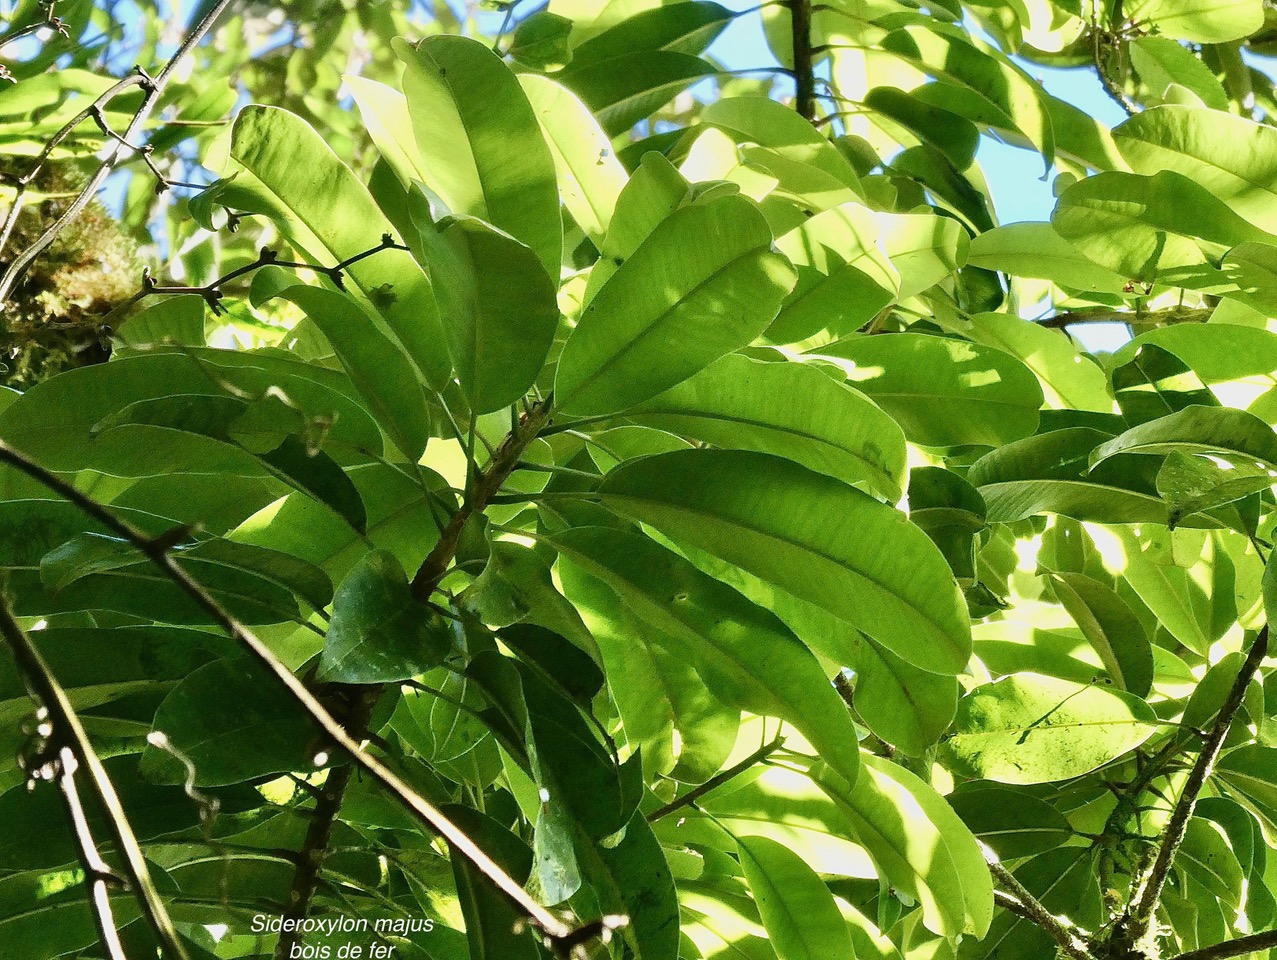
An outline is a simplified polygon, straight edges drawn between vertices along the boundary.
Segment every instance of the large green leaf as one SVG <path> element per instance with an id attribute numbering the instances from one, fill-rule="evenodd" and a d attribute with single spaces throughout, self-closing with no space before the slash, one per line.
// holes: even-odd
<path id="1" fill-rule="evenodd" d="M 764 926 L 779 960 L 843 960 L 854 955 L 850 934 L 831 893 L 812 868 L 784 845 L 763 837 L 739 837 L 737 843 L 740 864 L 755 900 Z"/>
<path id="2" fill-rule="evenodd" d="M 910 333 L 887 336 L 858 335 L 818 349 L 820 355 L 844 360 L 849 382 L 876 402 L 903 427 L 909 440 L 928 446 L 948 446 L 964 444 L 998 445 L 1026 436 L 1036 429 L 1043 396 L 1036 377 L 1017 359 L 1000 350 L 967 341 Z"/>
<path id="3" fill-rule="evenodd" d="M 850 781 L 856 777 L 858 751 L 852 719 L 812 654 L 773 616 L 669 550 L 640 535 L 603 528 L 585 528 L 558 533 L 551 542 L 560 549 L 565 587 L 606 649 L 616 650 L 616 640 L 605 635 L 628 625 L 647 635 L 646 643 L 692 664 L 715 696 L 737 708 L 778 717 L 792 723 L 834 768 Z"/>
<path id="4" fill-rule="evenodd" d="M 589 238 L 599 247 L 606 235 L 619 196 L 626 183 L 627 173 L 616 157 L 609 139 L 589 111 L 572 92 L 547 78 L 532 74 L 523 74 L 518 79 L 535 112 L 554 159 L 564 206 Z"/>
<path id="5" fill-rule="evenodd" d="M 1101 367 L 1082 354 L 1069 336 L 1062 331 L 1049 329 L 1035 323 L 1027 323 L 1013 315 L 996 313 L 981 313 L 971 316 L 970 338 L 1001 350 L 1021 360 L 1037 377 L 1044 396 L 1045 406 L 1055 409 L 1072 409 L 1107 413 L 1112 411 L 1112 403 Z"/>
<path id="6" fill-rule="evenodd" d="M 959 702 L 954 734 L 946 743 L 946 752 L 959 771 L 967 775 L 1005 783 L 1022 784 L 1067 780 L 1085 774 L 1135 749 L 1156 731 L 1157 717 L 1145 701 L 1120 691 L 1022 672 L 977 688 Z"/>
<path id="7" fill-rule="evenodd" d="M 1274 237 L 1244 219 L 1192 178 L 1167 169 L 1149 176 L 1120 172 L 1108 172 L 1076 182 L 1062 193 L 1051 221 L 1056 230 L 1092 260 L 1127 277 L 1150 283 L 1167 271 L 1206 264 L 1210 253 L 1222 253 L 1228 248 L 1247 241 L 1266 242 Z"/>
<path id="8" fill-rule="evenodd" d="M 858 647 L 854 661 L 855 676 L 852 703 L 857 713 L 873 733 L 908 756 L 921 756 L 940 738 L 953 719 L 960 689 L 955 678 L 923 671 L 866 638 Z"/>
<path id="9" fill-rule="evenodd" d="M 790 362 L 762 362 L 734 354 L 720 359 L 695 376 L 626 412 L 626 418 L 725 448 L 755 450 L 785 457 L 850 484 L 858 484 L 893 503 L 901 497 L 905 462 L 904 436 L 895 422 L 859 392 L 841 384 L 809 364 Z"/>
<path id="10" fill-rule="evenodd" d="M 325 680 L 347 683 L 383 683 L 407 679 L 438 665 L 451 648 L 449 629 L 440 615 L 412 597 L 403 568 L 391 553 L 375 550 L 359 562 L 337 589 L 327 636 L 319 666 L 319 676 Z"/>
<path id="11" fill-rule="evenodd" d="M 1233 114 L 1178 105 L 1162 105 L 1138 113 L 1114 130 L 1114 139 L 1124 158 L 1136 172 L 1151 175 L 1166 170 L 1183 174 L 1229 205 L 1233 211 L 1266 230 L 1277 230 L 1277 130 Z"/>
<path id="12" fill-rule="evenodd" d="M 509 406 L 524 396 L 540 372 L 559 325 L 554 283 L 532 250 L 514 238 L 471 216 L 441 221 L 437 234 L 431 224 L 419 224 L 421 239 L 426 250 L 448 350 L 462 390 L 474 414 L 484 414 Z"/>
<path id="13" fill-rule="evenodd" d="M 787 260 L 770 251 L 771 233 L 756 207 L 743 197 L 733 196 L 680 209 L 661 222 L 593 297 L 565 345 L 555 380 L 556 399 L 564 413 L 586 416 L 622 411 L 688 378 L 714 360 L 751 342 L 769 325 L 795 278 Z"/>
<path id="14" fill-rule="evenodd" d="M 1042 155 L 1048 171 L 1054 158 L 1055 142 L 1051 120 L 1046 110 L 1041 88 L 1007 57 L 998 51 L 965 37 L 960 32 L 933 28 L 931 23 L 921 23 L 900 28 L 888 34 L 882 41 L 883 48 L 915 64 L 924 71 L 959 84 L 993 110 L 996 116 L 996 124 L 1020 134 Z"/>
<path id="15" fill-rule="evenodd" d="M 1114 271 L 1093 262 L 1046 223 L 1010 223 L 980 234 L 971 241 L 968 263 L 1014 276 L 1047 279 L 1065 287 L 1115 294 L 1122 292 L 1128 279 Z"/>
<path id="16" fill-rule="evenodd" d="M 269 774 L 313 770 L 325 747 L 312 720 L 292 698 L 285 695 L 276 678 L 253 661 L 243 659 L 211 663 L 192 672 L 162 701 L 154 719 L 154 736 L 160 734 L 193 768 L 193 783 L 203 786 L 234 784 Z M 188 775 L 187 767 L 158 746 L 147 746 L 141 765 L 142 774 L 159 783 L 181 783 Z"/>
<path id="17" fill-rule="evenodd" d="M 1267 423 L 1250 413 L 1225 407 L 1193 405 L 1169 415 L 1136 426 L 1095 448 L 1090 458 L 1093 467 L 1108 458 L 1122 453 L 1165 454 L 1174 452 L 1210 454 L 1277 471 L 1277 435 Z"/>
<path id="18" fill-rule="evenodd" d="M 974 837 L 945 800 L 924 781 L 898 765 L 869 754 L 862 755 L 862 776 L 850 789 L 820 763 L 813 768 L 813 777 L 849 819 L 855 836 L 873 859 L 883 880 L 919 901 L 925 927 L 950 939 L 964 933 L 983 936 L 993 917 L 993 889 L 989 871 Z"/>
<path id="19" fill-rule="evenodd" d="M 1041 513 L 1055 513 L 1079 519 L 1108 523 L 1167 522 L 1167 509 L 1153 486 L 1152 477 L 1132 472 L 1129 457 L 1110 461 L 1088 475 L 1088 459 L 1093 449 L 1112 438 L 1108 433 L 1088 427 L 1071 427 L 1024 438 L 988 453 L 973 464 L 967 476 L 986 502 L 990 522 L 1011 522 Z"/>
<path id="20" fill-rule="evenodd" d="M 1153 677 L 1153 654 L 1144 628 L 1122 597 L 1099 581 L 1079 573 L 1063 572 L 1051 575 L 1051 582 L 1057 597 L 1073 618 L 1101 659 L 1110 678 L 1117 687 L 1138 696 L 1147 696 Z"/>
<path id="21" fill-rule="evenodd" d="M 320 264 L 327 267 L 378 247 L 390 227 L 365 187 L 337 157 L 314 129 L 295 115 L 274 107 L 250 106 L 240 112 L 233 129 L 231 155 L 252 177 L 224 180 L 224 200 L 238 210 L 263 213 L 280 222 L 290 239 Z M 364 296 L 380 314 L 428 381 L 439 386 L 449 372 L 446 354 L 441 350 L 439 321 L 428 279 L 407 253 L 397 250 L 384 250 L 350 265 L 346 270 Z"/>
<path id="22" fill-rule="evenodd" d="M 971 650 L 967 611 L 946 562 L 932 542 L 897 511 L 837 481 L 781 459 L 758 453 L 687 449 L 631 461 L 610 472 L 599 490 L 605 503 L 621 513 L 654 526 L 673 539 L 703 549 L 853 624 L 913 665 L 941 674 L 963 670 Z M 893 543 L 890 552 L 878 548 L 878 544 Z"/>
<path id="23" fill-rule="evenodd" d="M 1123 8 L 1123 15 L 1147 30 L 1154 30 L 1162 36 L 1199 43 L 1220 43 L 1240 39 L 1259 31 L 1265 22 L 1263 0 L 1230 0 L 1226 4 L 1215 0 L 1132 0 Z"/>
<path id="24" fill-rule="evenodd" d="M 383 334 L 356 301 L 338 292 L 294 283 L 284 288 L 279 295 L 298 305 L 325 335 L 371 412 L 401 452 L 414 464 L 423 454 L 430 436 L 427 396 L 416 370 L 401 345 Z"/>
<path id="25" fill-rule="evenodd" d="M 478 217 L 511 235 L 534 251 L 551 277 L 557 282 L 562 259 L 562 229 L 554 161 L 535 114 L 512 71 L 483 43 L 460 36 L 433 36 L 413 47 L 402 40 L 395 40 L 395 49 L 406 66 L 403 83 L 426 184 L 447 205 L 446 213 Z"/>

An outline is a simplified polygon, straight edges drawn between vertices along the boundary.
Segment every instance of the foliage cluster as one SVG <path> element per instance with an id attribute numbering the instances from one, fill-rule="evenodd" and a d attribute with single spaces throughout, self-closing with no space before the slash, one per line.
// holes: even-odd
<path id="1" fill-rule="evenodd" d="M 131 30 L 139 60 L 160 60 L 172 45 L 151 10 L 132 21 L 109 4 L 21 2 L 2 53 L 20 50 L 1 98 L 7 347 L 20 357 L 41 325 L 24 321 L 56 258 L 20 256 L 53 176 L 86 199 L 108 173 L 124 199 L 120 222 L 96 234 L 115 306 L 81 323 L 113 356 L 0 393 L 0 627 L 11 653 L 0 671 L 0 957 L 230 960 L 336 949 L 347 934 L 256 934 L 253 916 L 386 920 L 378 939 L 409 960 L 535 960 L 557 954 L 643 960 L 1127 960 L 1269 957 L 1277 947 L 1277 673 L 1267 655 L 1277 573 L 1266 563 L 1277 518 L 1277 134 L 1266 62 L 1277 16 L 1260 0 L 774 2 L 740 15 L 702 0 L 571 0 L 459 22 L 441 2 L 428 22 L 392 4 L 308 2 L 230 13 L 182 73 L 112 75 Z M 999 223 L 975 152 L 985 136 L 1024 147 L 1026 176 L 1052 176 L 1058 201 L 1049 223 Z M 1111 130 L 1034 79 L 1033 64 L 1090 69 L 1131 115 Z M 737 15 L 759 18 L 780 69 L 728 72 L 706 52 Z M 1068 331 L 1098 322 L 1126 324 L 1135 336 L 1113 353 L 1087 354 Z M 117 287 L 136 243 L 156 258 L 155 276 Z"/>

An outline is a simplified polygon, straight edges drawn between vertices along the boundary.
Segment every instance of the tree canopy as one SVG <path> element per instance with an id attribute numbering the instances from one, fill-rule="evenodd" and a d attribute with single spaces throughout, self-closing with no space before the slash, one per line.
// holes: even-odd
<path id="1" fill-rule="evenodd" d="M 1269 654 L 1277 464 L 1277 10 L 1264 0 L 777 0 L 739 11 L 701 0 L 563 0 L 487 3 L 291 0 L 280 3 L 15 0 L 0 38 L 0 713 L 0 957 L 18 960 L 553 960 L 1215 960 L 1277 956 L 1277 662 Z M 981 161 L 992 140 L 1019 148 L 1020 176 L 1051 183 L 1050 221 L 1018 222 L 997 209 Z M 1060 68 L 1099 84 L 1127 118 L 1111 128 L 1037 76 Z M 1122 332 L 1100 351 L 1088 326 Z"/>

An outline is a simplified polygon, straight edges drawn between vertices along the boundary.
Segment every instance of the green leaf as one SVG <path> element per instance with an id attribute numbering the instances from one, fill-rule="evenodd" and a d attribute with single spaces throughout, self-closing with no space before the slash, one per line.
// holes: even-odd
<path id="1" fill-rule="evenodd" d="M 352 381 L 360 391 L 370 411 L 409 462 L 416 463 L 423 454 L 430 437 L 427 399 L 424 388 L 411 360 L 401 345 L 383 333 L 357 303 L 342 293 L 295 283 L 283 289 L 278 295 L 298 305 L 325 335 Z"/>
<path id="2" fill-rule="evenodd" d="M 1147 696 L 1153 679 L 1153 653 L 1143 626 L 1121 597 L 1102 583 L 1082 574 L 1064 572 L 1049 575 L 1057 597 L 1099 655 L 1110 678 L 1117 687 L 1140 697 Z"/>
<path id="3" fill-rule="evenodd" d="M 393 46 L 406 66 L 403 83 L 427 186 L 447 205 L 447 213 L 477 217 L 509 234 L 533 250 L 553 280 L 559 279 L 563 243 L 554 162 L 534 112 L 513 73 L 484 43 L 461 36 L 432 36 L 413 47 L 397 38 Z"/>
<path id="4" fill-rule="evenodd" d="M 1012 784 L 1054 782 L 1081 776 L 1134 750 L 1156 731 L 1157 718 L 1145 701 L 1124 692 L 1022 672 L 976 688 L 959 702 L 954 734 L 946 743 L 946 752 L 961 774 Z"/>
<path id="5" fill-rule="evenodd" d="M 986 454 L 970 467 L 968 478 L 987 503 L 989 521 L 1008 523 L 1041 513 L 1055 513 L 1079 519 L 1107 523 L 1167 523 L 1167 509 L 1152 486 L 1152 478 L 1130 472 L 1130 458 L 1117 459 L 1088 474 L 1088 457 L 1097 446 L 1112 438 L 1110 434 L 1087 427 L 1070 427 L 1025 438 Z"/>
<path id="6" fill-rule="evenodd" d="M 1039 86 L 1004 55 L 990 47 L 980 45 L 959 33 L 931 29 L 931 24 L 917 24 L 900 28 L 888 34 L 881 42 L 884 49 L 913 63 L 925 71 L 963 86 L 997 114 L 998 125 L 1020 133 L 1043 157 L 1047 171 L 1051 168 L 1055 148 L 1052 124 L 1043 102 L 1044 97 Z"/>
<path id="7" fill-rule="evenodd" d="M 1156 485 L 1159 494 L 1168 504 L 1168 525 L 1177 527 L 1182 520 L 1239 500 L 1272 487 L 1274 480 L 1271 468 L 1260 465 L 1236 464 L 1172 450 L 1157 472 Z M 1246 528 L 1241 532 L 1254 533 L 1252 529 Z"/>
<path id="8" fill-rule="evenodd" d="M 711 65 L 698 56 L 731 21 L 732 13 L 717 3 L 706 2 L 692 5 L 674 4 L 639 11 L 585 41 L 574 50 L 573 63 L 561 73 L 561 81 L 573 89 L 592 110 L 610 136 L 616 136 L 652 114 L 700 78 L 717 72 Z"/>
<path id="9" fill-rule="evenodd" d="M 521 74 L 519 81 L 535 113 L 543 134 L 553 156 L 564 206 L 588 237 L 601 249 L 620 195 L 627 182 L 627 174 L 614 152 L 609 139 L 587 108 L 572 92 L 549 79 L 532 74 Z"/>
<path id="10" fill-rule="evenodd" d="M 248 182 L 243 176 L 225 182 L 225 201 L 235 209 L 264 213 L 282 224 L 290 239 L 321 265 L 329 266 L 380 246 L 390 227 L 364 186 L 305 121 L 281 109 L 251 105 L 242 109 L 233 126 L 231 155 L 256 182 Z M 439 321 L 428 279 L 406 251 L 383 250 L 345 268 L 368 302 L 382 316 L 427 381 L 440 386 L 446 378 L 449 364 L 441 347 Z"/>
<path id="11" fill-rule="evenodd" d="M 859 752 L 851 718 L 813 655 L 774 617 L 671 551 L 642 536 L 603 528 L 583 528 L 559 533 L 551 541 L 560 551 L 565 587 L 607 653 L 617 653 L 622 627 L 637 626 L 649 645 L 660 647 L 665 654 L 691 663 L 709 685 L 714 697 L 738 709 L 779 717 L 794 725 L 835 769 L 850 781 L 855 779 Z"/>
<path id="12" fill-rule="evenodd" d="M 850 789 L 821 764 L 813 767 L 813 778 L 849 818 L 855 838 L 865 847 L 876 864 L 881 878 L 920 903 L 923 922 L 929 930 L 951 939 L 966 932 L 980 938 L 989 928 L 993 911 L 992 880 L 982 854 L 972 834 L 948 804 L 927 783 L 900 766 L 867 753 L 862 755 L 862 776 Z"/>
<path id="13" fill-rule="evenodd" d="M 895 422 L 859 392 L 838 382 L 812 365 L 793 362 L 763 362 L 731 354 L 720 359 L 695 376 L 626 412 L 625 418 L 724 448 L 754 450 L 784 457 L 849 484 L 859 485 L 893 503 L 901 497 L 905 464 L 904 436 Z"/>
<path id="14" fill-rule="evenodd" d="M 738 451 L 686 450 L 630 461 L 610 472 L 599 490 L 605 503 L 622 514 L 651 525 L 675 540 L 707 551 L 851 623 L 918 668 L 941 673 L 962 671 L 971 652 L 967 611 L 943 557 L 927 537 L 893 509 L 837 481 L 773 456 Z M 877 549 L 882 543 L 893 543 L 891 552 Z"/>
<path id="15" fill-rule="evenodd" d="M 815 872 L 798 856 L 780 843 L 761 837 L 741 837 L 736 840 L 741 867 L 757 904 L 762 921 L 779 960 L 843 960 L 854 955 L 850 934 L 831 893 Z"/>
<path id="16" fill-rule="evenodd" d="M 546 71 L 560 69 L 571 63 L 572 55 L 569 40 L 573 27 L 573 20 L 544 10 L 533 13 L 520 22 L 514 32 L 506 53 L 517 61 L 535 70 Z"/>
<path id="17" fill-rule="evenodd" d="M 873 733 L 908 756 L 922 756 L 945 732 L 953 719 L 959 694 L 958 684 L 955 678 L 921 670 L 865 637 L 858 649 L 853 665 L 855 672 L 852 706 Z"/>
<path id="18" fill-rule="evenodd" d="M 1126 277 L 1089 259 L 1047 223 L 1013 223 L 1000 226 L 972 238 L 968 259 L 969 264 L 1019 277 L 1047 279 L 1059 285 L 1076 289 L 1114 294 L 1122 293 L 1128 281 Z"/>
<path id="19" fill-rule="evenodd" d="M 1191 368 L 1172 353 L 1152 343 L 1143 343 L 1136 347 L 1130 360 L 1112 370 L 1111 377 L 1115 396 L 1124 418 L 1130 426 L 1135 426 L 1181 410 L 1189 406 L 1219 406 L 1218 402 Z"/>
<path id="20" fill-rule="evenodd" d="M 1108 458 L 1125 453 L 1148 454 L 1166 454 L 1174 452 L 1210 454 L 1251 466 L 1263 466 L 1277 471 L 1277 433 L 1264 421 L 1245 411 L 1215 406 L 1188 406 L 1182 410 L 1136 426 L 1095 448 L 1089 459 L 1094 468 Z"/>
<path id="21" fill-rule="evenodd" d="M 1017 859 L 1045 852 L 1063 846 L 1074 837 L 1074 831 L 1067 818 L 1050 803 L 1027 792 L 977 781 L 960 787 L 947 796 L 947 800 L 978 840 L 990 846 L 1001 860 Z"/>
<path id="22" fill-rule="evenodd" d="M 450 858 L 470 949 L 470 960 L 537 960 L 541 953 L 530 931 L 522 929 L 518 910 L 505 895 L 494 888 L 489 878 L 467 859 L 454 850 Z M 522 840 L 491 817 L 471 808 L 459 805 L 449 805 L 442 810 L 498 867 L 521 884 L 526 882 L 531 872 L 532 854 Z"/>
<path id="23" fill-rule="evenodd" d="M 383 158 L 393 171 L 403 187 L 410 188 L 414 180 L 423 179 L 422 163 L 414 137 L 406 98 L 398 90 L 361 76 L 344 74 L 342 78 L 358 107 L 368 134 Z"/>
<path id="24" fill-rule="evenodd" d="M 864 104 L 888 119 L 903 126 L 910 134 L 940 150 L 956 169 L 965 170 L 974 159 L 979 139 L 979 130 L 968 120 L 942 108 L 929 104 L 894 86 L 878 86 L 868 91 L 864 99 Z"/>
<path id="25" fill-rule="evenodd" d="M 859 179 L 851 165 L 830 141 L 788 106 L 764 96 L 732 96 L 719 99 L 708 105 L 701 114 L 701 122 L 717 127 L 729 133 L 741 143 L 752 143 L 768 148 L 780 157 L 810 165 L 859 193 Z"/>
<path id="26" fill-rule="evenodd" d="M 1224 202 L 1240 216 L 1267 230 L 1277 230 L 1277 168 L 1272 159 L 1277 149 L 1277 129 L 1226 112 L 1163 104 L 1140 112 L 1113 130 L 1116 144 L 1133 171 L 1149 175 L 1172 170 L 1192 180 Z M 1220 10 L 1246 6 L 1229 4 Z"/>
<path id="27" fill-rule="evenodd" d="M 442 617 L 412 597 L 405 571 L 391 553 L 376 550 L 360 561 L 336 590 L 330 624 L 319 666 L 320 679 L 345 683 L 384 683 L 407 679 L 440 664 L 451 647 L 450 632 Z"/>
<path id="28" fill-rule="evenodd" d="M 1140 36 L 1129 44 L 1130 63 L 1155 99 L 1163 100 L 1170 84 L 1177 84 L 1190 90 L 1208 107 L 1214 110 L 1227 111 L 1229 98 L 1222 85 L 1207 66 L 1187 48 L 1167 36 Z"/>
<path id="29" fill-rule="evenodd" d="M 1199 43 L 1222 43 L 1243 38 L 1260 31 L 1264 24 L 1264 5 L 1261 0 L 1230 0 L 1226 4 L 1215 0 L 1132 0 L 1123 10 L 1123 15 L 1145 28 L 1155 30 L 1162 36 Z"/>
<path id="30" fill-rule="evenodd" d="M 457 377 L 473 413 L 482 414 L 505 408 L 521 399 L 536 380 L 555 337 L 559 316 L 554 283 L 530 248 L 508 235 L 471 216 L 441 221 L 437 234 L 431 224 L 419 225 L 443 322 L 444 335 Z"/>
<path id="31" fill-rule="evenodd" d="M 556 374 L 555 397 L 563 413 L 584 416 L 618 412 L 647 399 L 693 375 L 714 360 L 749 343 L 769 325 L 795 278 L 786 260 L 771 251 L 771 233 L 754 204 L 739 196 L 686 207 L 664 219 L 593 297 L 565 345 Z"/>
<path id="32" fill-rule="evenodd" d="M 1019 360 L 998 349 L 966 341 L 912 333 L 885 336 L 858 335 L 818 349 L 820 355 L 850 362 L 842 365 L 851 384 L 872 399 L 900 424 L 909 440 L 926 446 L 949 446 L 965 444 L 1000 445 L 1032 433 L 1036 428 L 1043 394 L 1036 377 Z"/>
<path id="33" fill-rule="evenodd" d="M 310 717 L 281 688 L 277 679 L 253 661 L 241 659 L 211 663 L 192 672 L 162 702 L 154 717 L 154 734 L 161 734 L 193 767 L 193 782 L 200 787 L 233 784 L 270 774 L 312 770 L 323 743 Z M 167 752 L 150 744 L 142 756 L 141 773 L 156 783 L 182 783 L 189 770 Z"/>
<path id="34" fill-rule="evenodd" d="M 1271 242 L 1274 237 L 1240 217 L 1231 207 L 1193 179 L 1169 169 L 1147 176 L 1122 172 L 1104 173 L 1078 181 L 1063 192 L 1051 219 L 1055 229 L 1093 261 L 1135 280 L 1150 282 L 1175 269 L 1206 264 L 1210 253 L 1222 254 L 1226 249 L 1247 241 Z"/>

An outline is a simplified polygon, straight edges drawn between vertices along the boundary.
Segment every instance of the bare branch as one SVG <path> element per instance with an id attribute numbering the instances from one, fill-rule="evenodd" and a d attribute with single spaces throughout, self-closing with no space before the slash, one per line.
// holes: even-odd
<path id="1" fill-rule="evenodd" d="M 1165 829 L 1155 858 L 1146 876 L 1134 885 L 1135 894 L 1116 927 L 1115 937 L 1123 938 L 1126 943 L 1135 943 L 1146 934 L 1193 814 L 1199 797 L 1212 771 L 1248 687 L 1268 650 L 1268 626 L 1264 625 L 1255 639 L 1199 753 Z"/>
<path id="2" fill-rule="evenodd" d="M 144 855 L 111 782 L 68 699 L 39 652 L 13 616 L 8 604 L 0 597 L 0 630 L 32 695 L 45 712 L 49 729 L 46 741 L 58 751 L 59 781 L 78 839 L 95 914 L 104 945 L 116 951 L 111 958 L 124 956 L 114 932 L 106 886 L 111 874 L 97 852 L 82 813 L 74 783 L 70 781 L 78 770 L 86 771 L 89 783 L 107 815 L 107 829 L 122 860 L 126 877 L 148 923 L 154 931 L 166 957 L 172 960 L 188 960 L 187 954 L 175 930 L 152 879 Z"/>
<path id="3" fill-rule="evenodd" d="M 1002 864 L 994 851 L 982 843 L 981 848 L 991 874 L 1006 892 L 998 899 L 1005 907 L 1008 899 L 1016 901 L 1016 906 L 1007 908 L 1037 925 L 1052 937 L 1066 955 L 1075 960 L 1092 960 L 1086 934 L 1067 919 L 1053 914 Z"/>
<path id="4" fill-rule="evenodd" d="M 1227 941 L 1178 955 L 1170 960 L 1224 960 L 1277 947 L 1277 930 L 1271 930 Z"/>

